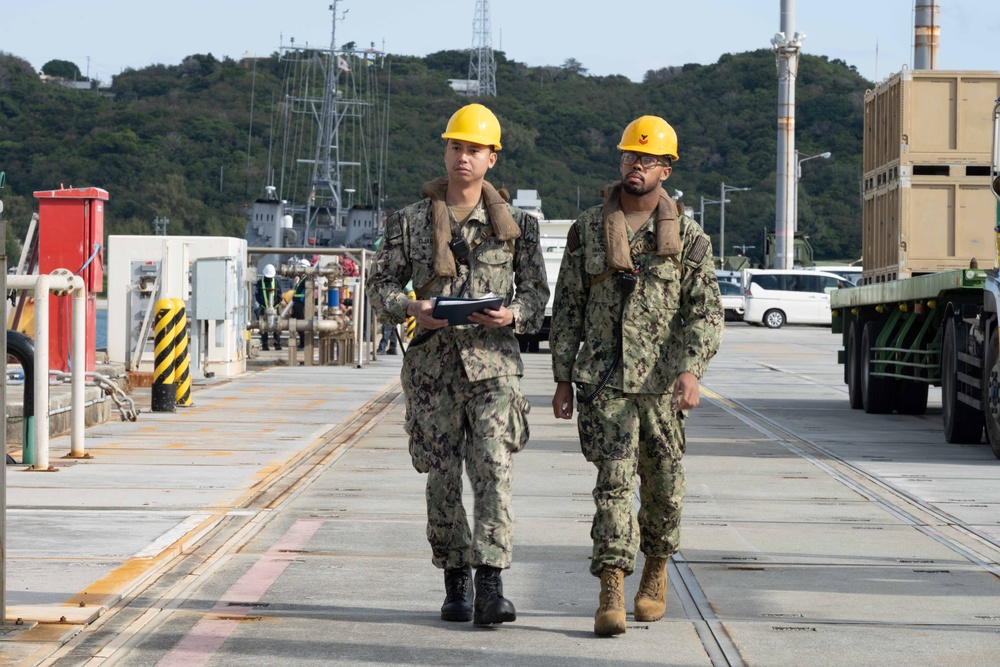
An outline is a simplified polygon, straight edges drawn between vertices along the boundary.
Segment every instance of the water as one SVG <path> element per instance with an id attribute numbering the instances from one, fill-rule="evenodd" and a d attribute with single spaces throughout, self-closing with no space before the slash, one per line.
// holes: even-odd
<path id="1" fill-rule="evenodd" d="M 96 350 L 106 350 L 107 346 L 107 309 L 97 309 L 96 314 L 96 334 L 95 332 L 96 346 Z"/>

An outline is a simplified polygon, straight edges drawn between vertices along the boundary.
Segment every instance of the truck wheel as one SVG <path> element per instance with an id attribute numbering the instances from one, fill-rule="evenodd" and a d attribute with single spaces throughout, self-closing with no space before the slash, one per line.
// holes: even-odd
<path id="1" fill-rule="evenodd" d="M 845 370 L 845 381 L 848 387 L 849 401 L 851 409 L 859 409 L 863 408 L 860 360 L 860 336 L 857 332 L 860 323 L 852 322 L 849 328 L 847 338 Z"/>
<path id="2" fill-rule="evenodd" d="M 1000 369 L 997 364 L 1000 359 L 1000 350 L 995 327 L 990 333 L 987 348 L 982 397 L 984 411 L 986 434 L 995 457 L 1000 459 Z"/>
<path id="3" fill-rule="evenodd" d="M 775 329 L 781 328 L 785 323 L 786 320 L 785 315 L 781 310 L 773 309 L 766 312 L 763 317 L 763 322 L 768 328 Z"/>
<path id="4" fill-rule="evenodd" d="M 921 382 L 905 380 L 900 380 L 899 384 L 897 400 L 897 410 L 900 414 L 913 415 L 921 415 L 926 413 L 929 386 Z"/>
<path id="5" fill-rule="evenodd" d="M 944 432 L 946 441 L 952 444 L 975 444 L 981 442 L 983 429 L 983 413 L 958 399 L 957 375 L 958 371 L 958 351 L 964 348 L 964 340 L 958 340 L 960 336 L 964 339 L 964 332 L 959 331 L 954 320 L 950 319 L 947 323 L 942 347 L 941 368 L 942 406 Z"/>
<path id="6" fill-rule="evenodd" d="M 864 325 L 861 344 L 861 351 L 862 359 L 860 377 L 861 375 L 862 401 L 864 412 L 871 414 L 884 414 L 892 412 L 895 395 L 895 382 L 890 378 L 873 376 L 872 351 L 883 325 L 882 321 L 869 321 Z"/>

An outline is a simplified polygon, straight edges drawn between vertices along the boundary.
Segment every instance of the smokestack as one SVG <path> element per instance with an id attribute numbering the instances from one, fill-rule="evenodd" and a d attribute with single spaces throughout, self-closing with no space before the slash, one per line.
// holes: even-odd
<path id="1" fill-rule="evenodd" d="M 932 70 L 937 68 L 940 25 L 939 19 L 940 9 L 937 5 L 936 0 L 916 0 L 915 4 L 914 37 L 914 69 L 921 70 Z"/>

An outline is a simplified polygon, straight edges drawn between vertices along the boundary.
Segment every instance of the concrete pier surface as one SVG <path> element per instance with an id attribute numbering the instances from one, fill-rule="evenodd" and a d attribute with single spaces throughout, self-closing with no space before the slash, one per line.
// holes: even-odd
<path id="1" fill-rule="evenodd" d="M 926 416 L 870 415 L 850 409 L 836 352 L 837 337 L 816 327 L 762 328 L 728 324 L 722 348 L 703 381 L 703 403 L 688 417 L 687 484 L 681 551 L 670 561 L 667 615 L 657 623 L 636 623 L 630 613 L 626 635 L 598 639 L 592 630 L 600 582 L 588 573 L 594 468 L 580 454 L 575 422 L 554 420 L 549 404 L 553 389 L 548 354 L 526 354 L 523 386 L 532 403 L 530 443 L 514 460 L 515 564 L 503 574 L 505 594 L 517 605 L 517 621 L 489 628 L 439 620 L 444 578 L 431 564 L 425 536 L 424 478 L 410 466 L 398 378 L 401 357 L 385 357 L 365 367 L 271 367 L 194 390 L 194 406 L 174 413 L 143 413 L 138 422 L 107 422 L 87 429 L 88 461 L 61 461 L 69 437 L 52 438 L 52 461 L 58 472 L 38 473 L 7 466 L 6 624 L 0 631 L 0 665 L 570 665 L 791 666 L 868 665 L 996 665 L 1000 651 L 1000 468 L 988 445 L 950 446 L 942 438 L 939 393 L 935 390 Z M 628 610 L 638 583 L 638 573 L 625 580 Z"/>

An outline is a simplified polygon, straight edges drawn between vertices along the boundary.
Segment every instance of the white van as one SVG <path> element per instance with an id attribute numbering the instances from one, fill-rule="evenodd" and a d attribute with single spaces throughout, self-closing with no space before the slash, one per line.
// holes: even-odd
<path id="1" fill-rule="evenodd" d="M 747 270 L 744 321 L 755 324 L 763 324 L 769 328 L 778 329 L 786 323 L 797 324 L 831 324 L 830 294 L 831 290 L 853 286 L 849 281 L 838 275 L 816 270 L 792 269 L 788 270 Z"/>
<path id="2" fill-rule="evenodd" d="M 820 266 L 808 267 L 808 270 L 813 270 L 836 274 L 842 277 L 855 286 L 859 284 L 862 278 L 863 267 L 854 265 L 824 265 Z"/>

